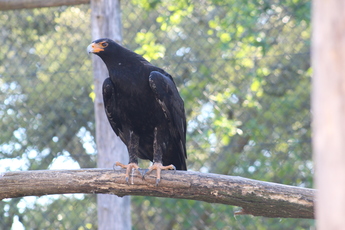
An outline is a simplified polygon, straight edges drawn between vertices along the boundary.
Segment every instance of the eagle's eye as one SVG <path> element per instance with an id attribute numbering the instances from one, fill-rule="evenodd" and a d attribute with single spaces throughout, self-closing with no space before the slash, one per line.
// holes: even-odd
<path id="1" fill-rule="evenodd" d="M 101 43 L 102 47 L 107 47 L 108 45 L 108 43 L 107 42 L 103 42 Z"/>

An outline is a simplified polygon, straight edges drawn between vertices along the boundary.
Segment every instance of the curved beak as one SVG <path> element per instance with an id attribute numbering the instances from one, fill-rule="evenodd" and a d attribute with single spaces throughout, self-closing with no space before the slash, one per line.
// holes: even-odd
<path id="1" fill-rule="evenodd" d="M 90 53 L 99 53 L 100 51 L 104 51 L 103 47 L 100 47 L 102 46 L 98 43 L 91 43 L 87 48 L 87 52 Z"/>

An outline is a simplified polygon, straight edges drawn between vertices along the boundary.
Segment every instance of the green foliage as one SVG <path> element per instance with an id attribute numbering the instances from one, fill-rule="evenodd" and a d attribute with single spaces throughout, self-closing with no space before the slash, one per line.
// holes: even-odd
<path id="1" fill-rule="evenodd" d="M 55 195 L 35 199 L 35 203 L 31 206 L 26 206 L 21 212 L 19 218 L 26 229 L 76 229 L 80 230 L 97 229 L 95 211 L 97 209 L 96 204 L 95 196 L 89 196 L 79 195 L 75 196 L 67 195 L 68 196 L 60 195 Z M 48 206 L 51 211 L 49 215 L 45 215 Z M 75 218 L 70 218 L 72 213 Z"/>
<path id="2" fill-rule="evenodd" d="M 129 49 L 135 50 L 156 65 L 164 68 L 173 75 L 185 103 L 188 122 L 187 146 L 188 156 L 188 169 L 198 171 L 234 175 L 305 187 L 312 187 L 313 166 L 311 157 L 310 102 L 310 2 L 305 0 L 284 1 L 270 0 L 253 1 L 217 0 L 196 1 L 132 0 L 122 6 L 123 13 L 124 43 Z M 25 163 L 21 169 L 45 169 L 50 167 L 59 156 L 68 156 L 82 167 L 95 167 L 95 156 L 93 151 L 94 124 L 92 94 L 91 61 L 84 50 L 89 42 L 89 6 L 82 6 L 15 11 L 0 15 L 3 39 L 5 44 L 0 55 L 0 102 L 1 130 L 5 130 L 0 137 L 0 157 L 8 159 L 23 159 Z M 133 229 L 309 229 L 314 223 L 310 220 L 288 219 L 273 219 L 245 216 L 234 216 L 237 207 L 193 201 L 145 197 L 132 197 Z M 16 215 L 29 230 L 41 223 L 40 229 L 47 228 L 49 222 L 54 229 L 92 229 L 96 228 L 94 196 L 79 198 L 62 196 L 57 200 L 52 200 L 42 204 L 33 202 L 24 209 L 20 209 L 21 199 L 12 199 L 3 203 L 0 224 L 4 229 L 8 229 Z M 78 223 L 78 218 L 68 218 L 68 212 L 77 212 L 83 221 Z M 46 211 L 46 207 L 57 212 Z"/>
<path id="3" fill-rule="evenodd" d="M 0 15 L 2 31 L 3 50 L 0 54 L 0 102 L 0 127 L 2 131 L 0 138 L 0 165 L 5 167 L 0 170 L 26 170 L 49 169 L 59 157 L 68 158 L 81 167 L 95 167 L 95 153 L 93 149 L 94 124 L 93 103 L 89 95 L 92 90 L 92 71 L 90 71 L 91 62 L 86 52 L 85 48 L 91 39 L 88 32 L 89 24 L 89 12 L 88 7 L 63 7 L 59 8 L 47 8 L 6 12 Z M 43 215 L 47 208 L 45 203 L 32 217 L 28 219 L 30 207 L 22 213 L 18 212 L 20 198 L 17 202 L 10 201 L 4 203 L 10 207 L 9 211 L 0 210 L 0 219 L 5 218 L 6 222 L 0 221 L 0 229 L 10 229 L 14 216 L 19 216 L 20 221 L 29 229 L 49 229 L 49 224 L 58 223 L 56 219 L 52 222 L 42 221 L 42 227 L 33 227 L 40 222 L 38 213 L 42 213 L 41 219 L 57 218 L 52 212 L 47 212 L 47 216 Z M 53 208 L 68 201 L 59 199 L 48 206 Z M 91 200 L 86 199 L 78 202 L 90 204 Z M 67 220 L 59 224 L 68 226 Z M 57 226 L 52 229 L 62 229 Z M 95 218 L 92 223 L 95 226 Z M 68 215 L 67 208 L 65 214 Z"/>
<path id="4" fill-rule="evenodd" d="M 18 157 L 26 158 L 29 163 L 25 169 L 46 169 L 51 163 L 53 159 L 66 151 L 83 167 L 94 167 L 94 155 L 89 155 L 83 146 L 84 140 L 76 134 L 83 132 L 94 134 L 93 119 L 93 108 L 91 99 L 89 95 L 91 91 L 92 77 L 90 70 L 91 63 L 84 50 L 89 41 L 84 38 L 85 29 L 78 27 L 89 20 L 89 15 L 78 8 L 72 7 L 68 8 L 64 7 L 57 10 L 51 9 L 36 9 L 22 13 L 12 14 L 12 19 L 7 15 L 2 15 L 3 19 L 8 17 L 8 21 L 1 20 L 7 34 L 5 55 L 0 59 L 3 67 L 1 71 L 1 99 L 4 103 L 1 108 L 1 119 L 0 128 L 6 131 L 1 139 L 0 156 L 9 158 Z M 25 29 L 10 33 L 12 28 L 17 28 L 18 24 Z M 74 35 L 65 36 L 72 29 Z"/>
<path id="5" fill-rule="evenodd" d="M 161 44 L 156 44 L 155 37 L 154 39 L 154 35 L 152 32 L 148 32 L 144 33 L 145 32 L 138 32 L 135 40 L 137 44 L 141 45 L 142 46 L 134 51 L 138 53 L 138 54 L 144 55 L 142 56 L 149 61 L 164 57 L 165 47 Z"/>
<path id="6" fill-rule="evenodd" d="M 243 176 L 255 179 L 300 186 L 312 187 L 312 178 L 313 168 L 311 156 L 310 109 L 309 97 L 310 91 L 310 65 L 309 60 L 310 40 L 310 3 L 306 1 L 245 1 L 181 1 L 177 4 L 170 1 L 163 1 L 151 8 L 123 8 L 125 16 L 135 14 L 148 19 L 146 23 L 134 28 L 135 23 L 129 20 L 124 25 L 125 38 L 124 43 L 132 49 L 138 46 L 130 38 L 150 33 L 150 39 L 146 44 L 154 41 L 165 45 L 165 58 L 152 61 L 156 65 L 165 67 L 173 76 L 178 84 L 185 102 L 188 119 L 188 129 L 187 144 L 189 169 L 199 171 Z M 139 223 L 159 229 L 211 229 L 289 229 L 293 228 L 308 229 L 314 221 L 300 220 L 288 220 L 242 217 L 232 218 L 233 208 L 190 201 L 133 197 L 134 206 L 141 204 L 142 208 L 133 210 L 135 229 L 142 229 Z M 179 216 L 189 213 L 188 218 Z"/>

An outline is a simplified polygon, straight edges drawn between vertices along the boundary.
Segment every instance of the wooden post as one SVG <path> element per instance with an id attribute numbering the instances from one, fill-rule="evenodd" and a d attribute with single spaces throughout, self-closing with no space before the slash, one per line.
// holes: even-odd
<path id="1" fill-rule="evenodd" d="M 313 3 L 313 31 L 312 42 L 313 82 L 312 105 L 314 122 L 313 125 L 313 147 L 314 157 L 316 165 L 315 182 L 317 190 L 316 205 L 317 230 L 326 230 L 344 229 L 345 223 L 345 133 L 345 13 L 345 2 L 341 0 L 315 0 Z"/>
<path id="2" fill-rule="evenodd" d="M 96 132 L 96 139 L 98 155 L 98 168 L 112 168 L 115 161 L 118 161 L 126 163 L 128 162 L 128 155 L 126 146 L 122 142 L 115 134 L 111 128 L 109 123 L 105 115 L 102 93 L 102 87 L 103 81 L 109 76 L 108 71 L 105 65 L 101 59 L 94 54 L 92 57 L 93 63 L 94 77 L 95 95 L 96 93 L 95 102 Z M 120 0 L 91 0 L 91 10 L 92 36 L 93 40 L 105 37 L 110 38 L 120 43 L 122 39 L 121 26 L 121 21 Z M 98 207 L 98 230 L 113 229 L 120 229 L 122 230 L 131 229 L 130 202 L 130 198 L 128 197 L 121 198 L 113 195 L 98 195 L 97 199 Z"/>

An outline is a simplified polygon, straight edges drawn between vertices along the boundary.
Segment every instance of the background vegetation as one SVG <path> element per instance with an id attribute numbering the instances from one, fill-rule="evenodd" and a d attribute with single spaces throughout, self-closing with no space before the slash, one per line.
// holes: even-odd
<path id="1" fill-rule="evenodd" d="M 234 175 L 261 180 L 312 188 L 313 166 L 311 156 L 310 105 L 310 2 L 305 0 L 263 0 L 259 1 L 211 0 L 130 0 L 122 3 L 122 14 L 124 41 L 125 46 L 143 55 L 154 64 L 164 68 L 173 75 L 185 102 L 188 124 L 187 150 L 188 154 L 188 169 L 196 171 Z M 2 49 L 0 56 L 0 171 L 96 167 L 96 157 L 92 90 L 92 62 L 85 50 L 91 40 L 89 5 L 0 12 Z M 273 219 L 245 216 L 233 217 L 237 207 L 192 201 L 145 197 L 132 197 L 132 229 L 310 229 L 314 221 L 295 219 Z M 8 199 L 0 203 L 0 228 L 27 229 L 95 229 L 97 225 L 95 197 L 90 195 L 63 195 L 55 196 Z"/>

